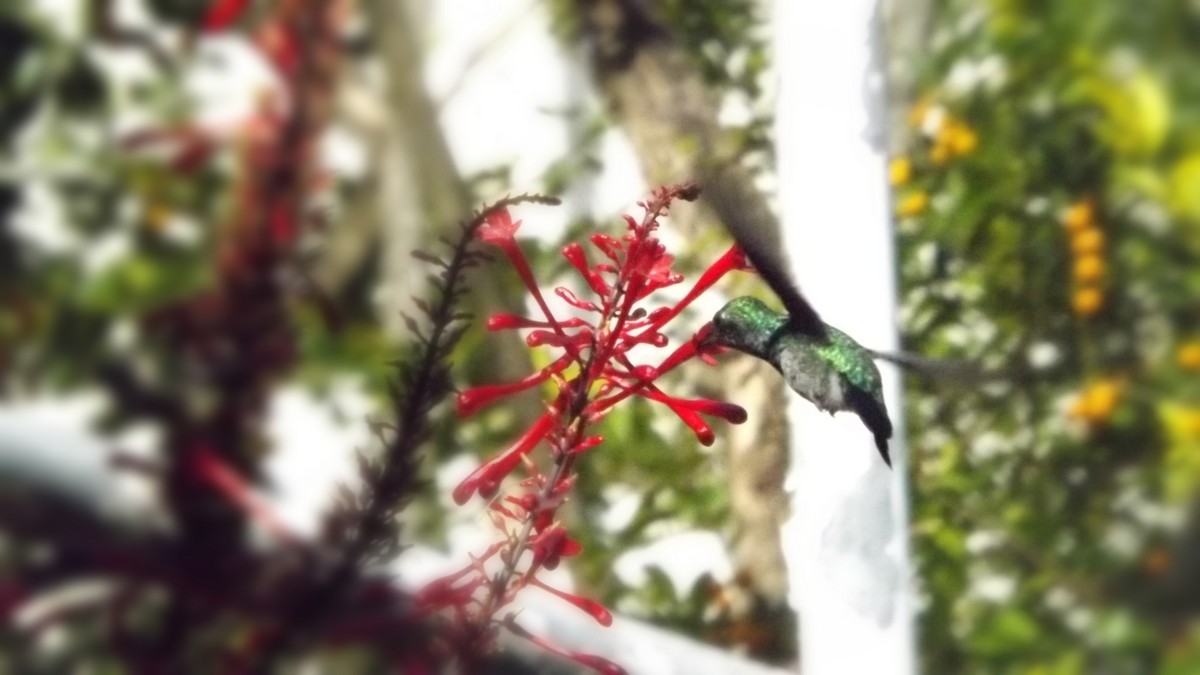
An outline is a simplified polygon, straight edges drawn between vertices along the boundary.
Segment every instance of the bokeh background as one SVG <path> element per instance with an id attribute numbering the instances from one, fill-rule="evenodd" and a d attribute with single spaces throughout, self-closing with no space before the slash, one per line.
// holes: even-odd
<path id="1" fill-rule="evenodd" d="M 657 184 L 687 177 L 695 149 L 687 134 L 719 138 L 762 204 L 787 187 L 772 179 L 770 4 L 753 0 L 337 2 L 319 39 L 292 46 L 271 33 L 273 19 L 304 12 L 303 3 L 193 0 L 21 0 L 0 5 L 0 462 L 6 490 L 0 521 L 0 608 L 8 615 L 0 658 L 10 672 L 62 672 L 88 662 L 137 673 L 104 616 L 114 591 L 85 586 L 105 569 L 47 563 L 78 534 L 78 512 L 95 514 L 90 532 L 118 543 L 153 523 L 234 516 L 189 513 L 168 475 L 176 449 L 200 432 L 155 405 L 157 391 L 200 417 L 272 515 L 301 537 L 319 537 L 341 483 L 355 485 L 355 451 L 374 452 L 368 419 L 389 419 L 393 361 L 414 339 L 401 313 L 415 313 L 428 270 L 410 258 L 486 201 L 528 190 L 564 197 L 564 207 L 523 212 L 526 249 L 543 280 L 566 272 L 557 248 L 595 230 L 616 233 L 620 216 Z M 905 350 L 938 360 L 941 368 L 905 376 L 912 526 L 920 669 L 937 673 L 1200 673 L 1200 68 L 1200 2 L 894 0 L 886 5 L 891 162 L 900 273 L 899 326 Z M 781 666 L 796 662 L 795 618 L 787 606 L 777 529 L 785 510 L 782 423 L 732 377 L 692 372 L 689 387 L 747 404 L 752 426 L 703 449 L 682 425 L 647 406 L 626 406 L 606 420 L 604 450 L 587 457 L 569 514 L 585 552 L 562 573 L 577 590 L 619 611 Z M 454 507 L 447 492 L 485 456 L 505 446 L 539 408 L 529 395 L 466 420 L 439 406 L 398 542 L 410 548 L 385 562 L 402 579 L 417 580 L 493 539 L 479 511 Z M 458 386 L 517 379 L 540 355 L 473 327 L 453 354 Z M 721 227 L 700 213 L 663 237 L 692 275 L 729 245 Z M 520 305 L 517 277 L 499 265 L 477 269 L 468 309 L 480 315 Z M 611 22 L 640 26 L 669 70 L 624 68 Z M 217 335 L 242 347 L 223 376 L 188 330 Z M 161 598 L 115 594 L 140 612 L 122 632 L 152 635 Z M 312 647 L 304 658 L 370 672 L 370 656 Z M 191 654 L 237 640 L 237 627 L 207 625 Z M 231 242 L 273 222 L 281 239 L 261 250 Z M 217 297 L 192 323 L 171 323 L 174 309 Z M 662 98 L 663 72 L 692 98 Z M 282 99 L 305 102 L 303 124 L 283 112 Z M 209 547 L 255 535 L 230 525 Z M 764 292 L 749 278 L 728 284 L 727 292 Z M 75 504 L 73 526 L 47 503 Z M 758 462 L 731 461 L 749 446 Z"/>

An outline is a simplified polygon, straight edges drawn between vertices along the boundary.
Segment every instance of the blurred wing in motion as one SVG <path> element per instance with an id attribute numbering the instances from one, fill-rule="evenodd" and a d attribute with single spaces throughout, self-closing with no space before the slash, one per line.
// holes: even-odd
<path id="1" fill-rule="evenodd" d="M 758 223 L 735 210 L 722 208 L 714 204 L 715 211 L 746 257 L 784 305 L 794 329 L 798 332 L 826 343 L 829 338 L 824 323 L 815 310 L 804 297 L 791 275 L 779 241 L 774 238 Z M 719 192 L 705 190 L 704 194 L 713 195 Z"/>

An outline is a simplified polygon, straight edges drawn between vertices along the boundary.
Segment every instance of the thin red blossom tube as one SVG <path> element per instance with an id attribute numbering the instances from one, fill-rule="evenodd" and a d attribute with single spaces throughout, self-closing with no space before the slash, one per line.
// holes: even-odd
<path id="1" fill-rule="evenodd" d="M 490 331 L 494 331 L 510 329 L 549 328 L 552 324 L 547 321 L 541 321 L 517 315 L 505 313 L 497 313 L 488 318 L 484 326 Z M 556 322 L 562 328 L 574 328 L 592 325 L 579 318 L 573 317 Z"/>
<path id="2" fill-rule="evenodd" d="M 477 232 L 477 238 L 500 248 L 517 272 L 523 283 L 534 298 L 547 320 L 556 331 L 561 332 L 557 320 L 550 311 L 538 286 L 524 253 L 516 242 L 515 235 L 522 221 L 513 221 L 511 214 L 506 207 L 487 214 L 484 223 Z"/>
<path id="3" fill-rule="evenodd" d="M 460 586 L 454 586 L 473 572 L 477 571 L 476 566 L 472 565 L 454 573 L 435 579 L 426 585 L 414 595 L 414 601 L 420 606 L 447 604 L 447 598 L 459 598 L 464 590 L 472 592 L 479 584 L 470 582 Z M 493 544 L 480 556 L 473 558 L 478 561 L 488 560 L 508 542 L 501 541 Z"/>
<path id="4" fill-rule="evenodd" d="M 531 347 L 548 346 L 563 348 L 568 351 L 568 355 L 574 357 L 590 346 L 592 333 L 590 329 L 584 329 L 570 336 L 561 331 L 555 332 L 540 330 L 535 330 L 525 337 L 526 344 Z"/>
<path id="5" fill-rule="evenodd" d="M 194 451 L 191 462 L 193 468 L 198 476 L 255 519 L 278 540 L 294 544 L 296 538 L 246 480 L 227 464 L 214 452 L 206 446 L 202 446 Z"/>
<path id="6" fill-rule="evenodd" d="M 715 437 L 710 427 L 691 406 L 685 405 L 686 401 L 664 394 L 652 381 L 662 375 L 655 369 L 649 366 L 632 366 L 623 355 L 618 356 L 638 379 L 634 385 L 626 389 L 627 394 L 635 394 L 651 400 L 665 404 L 674 413 L 693 431 L 702 445 L 709 446 L 714 442 Z M 618 386 L 622 386 L 618 381 Z"/>
<path id="7" fill-rule="evenodd" d="M 710 288 L 728 273 L 741 268 L 745 266 L 745 258 L 739 247 L 735 244 L 711 265 L 704 272 L 690 291 L 673 307 L 665 314 L 658 317 L 653 326 L 655 330 L 670 321 L 699 296 Z"/>
<path id="8" fill-rule="evenodd" d="M 700 443 L 705 446 L 711 446 L 715 440 L 715 436 L 710 426 L 699 414 L 689 409 L 678 406 L 675 400 L 667 396 L 656 396 L 650 393 L 655 390 L 649 387 L 638 392 L 638 395 L 658 401 L 664 404 L 674 413 L 691 429 Z"/>
<path id="9" fill-rule="evenodd" d="M 533 634 L 517 624 L 510 615 L 504 623 L 505 627 L 514 634 L 529 641 L 547 651 L 565 657 L 583 665 L 603 675 L 626 675 L 627 671 L 618 665 L 601 657 L 572 651 L 561 648 Z"/>
<path id="10" fill-rule="evenodd" d="M 515 243 L 515 238 L 502 241 L 495 242 L 505 254 L 544 315 L 552 328 L 561 333 L 561 329 L 557 320 L 549 308 L 537 284 L 527 260 L 519 246 Z"/>
<path id="11" fill-rule="evenodd" d="M 599 414 L 632 395 L 637 393 L 651 382 L 672 370 L 679 365 L 696 356 L 699 351 L 698 337 L 703 330 L 691 339 L 684 342 L 674 351 L 656 368 L 648 366 L 642 366 L 632 369 L 639 381 L 631 387 L 621 386 L 622 390 L 606 398 L 593 401 L 588 408 L 590 414 Z"/>
<path id="12" fill-rule="evenodd" d="M 652 386 L 644 389 L 639 395 L 658 401 L 666 402 L 668 398 L 672 404 L 702 414 L 723 419 L 734 424 L 740 424 L 745 422 L 748 416 L 744 408 L 735 404 L 708 399 L 684 399 L 669 396 L 660 390 Z"/>
<path id="13" fill-rule="evenodd" d="M 461 393 L 456 400 L 456 409 L 459 417 L 469 417 L 482 408 L 504 397 L 533 387 L 547 380 L 566 369 L 573 362 L 571 357 L 568 353 L 549 365 L 516 382 L 496 385 L 485 385 L 473 388 Z"/>
<path id="14" fill-rule="evenodd" d="M 555 292 L 559 297 L 572 306 L 580 310 L 599 312 L 601 307 L 589 301 L 581 300 L 575 293 L 564 287 L 556 287 Z"/>
<path id="15" fill-rule="evenodd" d="M 453 500 L 461 506 L 478 490 L 482 495 L 495 488 L 517 465 L 526 454 L 543 439 L 553 426 L 554 416 L 548 412 L 542 415 L 509 449 L 480 466 L 458 485 L 453 492 Z"/>
<path id="16" fill-rule="evenodd" d="M 591 616 L 600 624 L 606 627 L 611 626 L 613 618 L 611 612 L 601 604 L 592 600 L 556 589 L 533 577 L 531 581 L 532 585 L 547 591 L 579 608 Z"/>

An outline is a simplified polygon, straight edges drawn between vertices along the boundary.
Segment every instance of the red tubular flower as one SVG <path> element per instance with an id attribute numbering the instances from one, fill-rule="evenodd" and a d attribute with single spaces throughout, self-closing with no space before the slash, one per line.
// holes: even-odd
<path id="1" fill-rule="evenodd" d="M 555 320 L 549 309 L 537 284 L 527 260 L 515 239 L 515 234 L 522 221 L 513 221 L 507 207 L 492 212 L 486 217 L 484 225 L 479 228 L 477 238 L 481 241 L 495 245 L 504 253 L 535 300 L 551 325 L 555 325 Z"/>
<path id="2" fill-rule="evenodd" d="M 584 318 L 557 318 L 550 309 L 515 238 L 519 224 L 505 208 L 488 213 L 476 237 L 501 249 L 542 313 L 539 319 L 500 314 L 488 320 L 488 329 L 527 329 L 526 345 L 561 351 L 550 364 L 518 382 L 472 388 L 458 397 L 458 412 L 465 416 L 510 394 L 552 381 L 558 388 L 544 414 L 504 452 L 480 466 L 456 487 L 452 496 L 460 505 L 477 493 L 490 500 L 504 479 L 523 463 L 528 475 L 490 505 L 489 516 L 505 534 L 498 556 L 505 568 L 497 575 L 473 563 L 450 583 L 434 589 L 431 594 L 454 599 L 458 613 L 488 623 L 527 584 L 543 587 L 608 625 L 612 616 L 598 603 L 548 588 L 535 578 L 540 569 L 554 569 L 563 558 L 578 554 L 581 548 L 554 516 L 575 484 L 574 461 L 601 444 L 603 437 L 588 433 L 588 426 L 632 394 L 666 406 L 707 445 L 713 443 L 713 432 L 703 415 L 740 424 L 746 412 L 734 404 L 704 399 L 677 398 L 660 390 L 655 381 L 693 357 L 703 358 L 717 350 L 702 341 L 708 326 L 674 349 L 657 367 L 634 363 L 630 355 L 635 346 L 666 347 L 669 341 L 663 327 L 728 272 L 746 264 L 737 248 L 728 250 L 701 277 L 681 301 L 668 306 L 649 306 L 656 291 L 680 283 L 684 277 L 673 270 L 674 258 L 654 235 L 671 201 L 696 196 L 691 185 L 658 189 L 645 204 L 641 222 L 626 216 L 627 231 L 619 238 L 596 233 L 589 238 L 601 262 L 592 262 L 578 243 L 562 248 L 563 256 L 580 276 L 589 295 L 582 297 L 564 287 L 553 290 L 559 298 L 584 313 Z M 604 673 L 624 672 L 617 666 L 597 657 L 566 652 L 544 643 L 507 619 L 501 624 L 534 642 Z M 545 472 L 526 456 L 544 439 L 553 465 Z M 467 602 L 478 603 L 478 613 L 461 611 Z M 579 371 L 566 379 L 561 374 L 574 363 Z M 475 626 L 467 632 L 478 635 L 486 626 Z"/>
<path id="3" fill-rule="evenodd" d="M 196 477 L 211 486 L 257 521 L 273 536 L 280 541 L 292 543 L 296 542 L 296 537 L 279 518 L 248 482 L 231 467 L 215 452 L 208 447 L 203 445 L 191 450 L 191 467 Z"/>
<path id="4" fill-rule="evenodd" d="M 469 598 L 481 581 L 473 580 L 461 585 L 458 583 L 476 570 L 476 565 L 471 565 L 457 572 L 439 578 L 427 584 L 415 594 L 414 600 L 418 606 L 440 606 L 456 604 L 465 597 Z M 504 546 L 506 542 L 498 542 L 493 544 L 480 556 L 475 559 L 479 562 L 485 561 L 493 556 Z"/>
<path id="5" fill-rule="evenodd" d="M 581 609 L 594 618 L 597 622 L 606 627 L 610 626 L 613 618 L 611 612 L 598 602 L 556 589 L 533 577 L 530 584 L 549 592 Z"/>
<path id="6" fill-rule="evenodd" d="M 486 328 L 491 331 L 527 328 L 549 328 L 552 324 L 547 321 L 541 321 L 505 313 L 498 313 L 488 318 L 485 324 Z M 589 325 L 581 319 L 575 318 L 569 318 L 558 322 L 561 328 L 575 328 Z"/>
<path id="7" fill-rule="evenodd" d="M 666 312 L 656 317 L 651 326 L 660 327 L 675 317 L 686 307 L 704 292 L 710 288 L 726 274 L 732 271 L 746 268 L 747 262 L 739 247 L 735 245 L 729 249 L 703 273 L 694 286 L 679 303 Z"/>
<path id="8" fill-rule="evenodd" d="M 572 651 L 560 648 L 534 635 L 514 622 L 516 618 L 510 615 L 504 620 L 504 625 L 509 631 L 547 651 L 565 657 L 583 665 L 603 675 L 625 675 L 626 671 L 618 665 L 601 657 Z"/>
<path id="9" fill-rule="evenodd" d="M 572 361 L 569 355 L 565 355 L 554 362 L 518 382 L 500 385 L 486 385 L 473 388 L 461 393 L 456 400 L 457 413 L 462 417 L 469 417 L 483 407 L 500 399 L 505 396 L 526 390 L 544 382 L 551 377 L 563 371 Z"/>
<path id="10" fill-rule="evenodd" d="M 535 445 L 543 439 L 550 430 L 553 423 L 553 417 L 549 412 L 541 416 L 509 449 L 480 466 L 458 485 L 452 494 L 456 503 L 464 504 L 474 492 L 478 491 L 486 496 L 495 491 L 499 484 L 516 466 L 522 457 L 529 453 Z"/>
<path id="11" fill-rule="evenodd" d="M 558 296 L 572 306 L 582 310 L 594 312 L 600 312 L 601 308 L 594 303 L 580 299 L 571 291 L 563 287 L 557 287 L 555 292 Z"/>

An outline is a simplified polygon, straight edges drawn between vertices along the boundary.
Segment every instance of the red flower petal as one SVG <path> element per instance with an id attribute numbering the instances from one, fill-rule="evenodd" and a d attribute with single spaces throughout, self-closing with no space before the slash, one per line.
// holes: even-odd
<path id="1" fill-rule="evenodd" d="M 608 235 L 600 234 L 592 234 L 589 239 L 592 243 L 596 247 L 614 262 L 620 264 L 624 251 L 624 247 L 621 242 L 617 239 Z M 597 265 L 597 270 L 602 269 Z"/>
<path id="2" fill-rule="evenodd" d="M 476 236 L 480 241 L 497 244 L 513 240 L 521 222 L 520 220 L 514 221 L 508 208 L 494 210 L 487 214 L 483 223 L 477 231 Z"/>

